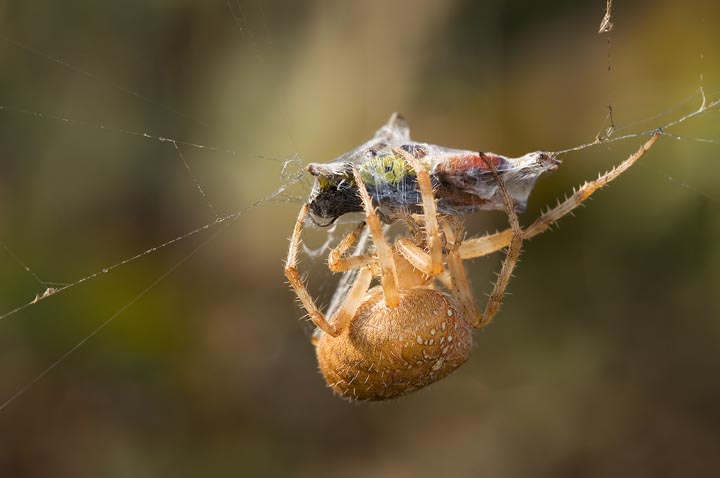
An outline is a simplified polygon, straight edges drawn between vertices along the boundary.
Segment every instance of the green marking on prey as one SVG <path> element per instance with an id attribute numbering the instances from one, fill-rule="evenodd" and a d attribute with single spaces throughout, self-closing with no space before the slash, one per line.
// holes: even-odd
<path id="1" fill-rule="evenodd" d="M 378 156 L 368 159 L 361 167 L 359 172 L 364 182 L 369 185 L 378 186 L 385 184 L 398 185 L 408 173 L 415 175 L 410 165 L 403 159 L 395 155 L 385 155 L 383 156 Z"/>

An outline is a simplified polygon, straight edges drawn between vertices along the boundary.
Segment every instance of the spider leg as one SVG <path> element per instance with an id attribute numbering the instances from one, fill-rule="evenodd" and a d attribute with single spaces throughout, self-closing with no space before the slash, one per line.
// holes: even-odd
<path id="1" fill-rule="evenodd" d="M 336 247 L 331 250 L 328 256 L 328 267 L 333 272 L 345 272 L 349 270 L 356 269 L 363 267 L 371 267 L 377 262 L 377 258 L 372 254 L 365 254 L 350 256 L 345 255 L 350 248 L 354 245 L 365 226 L 365 222 L 360 222 L 349 234 L 344 237 Z"/>
<path id="2" fill-rule="evenodd" d="M 514 268 L 520 253 L 523 237 L 523 233 L 514 209 L 514 205 L 505 185 L 491 161 L 486 161 L 495 176 L 502 195 L 511 227 L 510 231 L 512 235 L 502 267 L 489 298 L 483 313 L 479 314 L 466 274 L 462 258 L 459 253 L 462 243 L 458 243 L 457 237 L 462 235 L 462 226 L 460 222 L 455 223 L 456 232 L 447 220 L 441 222 L 446 239 L 448 252 L 447 257 L 450 279 L 450 288 L 463 307 L 466 316 L 475 328 L 483 328 L 489 324 L 499 309 Z"/>
<path id="3" fill-rule="evenodd" d="M 401 157 L 412 166 L 416 173 L 417 181 L 421 194 L 426 237 L 429 253 L 431 260 L 429 271 L 422 271 L 432 275 L 437 275 L 443 272 L 442 244 L 439 233 L 439 227 L 437 217 L 437 209 L 432 185 L 429 174 L 416 157 L 400 148 L 393 148 L 393 152 Z"/>
<path id="4" fill-rule="evenodd" d="M 396 249 L 412 266 L 420 271 L 424 274 L 430 276 L 434 274 L 432 257 L 423 249 L 419 247 L 409 239 L 404 237 L 401 237 L 396 240 L 394 245 Z"/>
<path id="5" fill-rule="evenodd" d="M 447 223 L 442 223 L 443 230 L 446 234 L 448 254 L 447 255 L 447 261 L 450 279 L 448 289 L 452 291 L 454 295 L 459 301 L 461 306 L 464 310 L 465 317 L 476 323 L 472 325 L 479 323 L 477 309 L 474 297 L 468 281 L 463 262 L 458 253 L 458 247 L 460 244 L 456 243 L 455 236 L 451 234 Z"/>
<path id="6" fill-rule="evenodd" d="M 381 271 L 381 283 L 383 290 L 385 303 L 387 307 L 398 307 L 400 300 L 396 266 L 391 248 L 384 236 L 381 224 L 373 206 L 372 201 L 365 185 L 357 169 L 353 167 L 353 173 L 363 204 L 366 216 L 366 221 L 374 242 Z"/>
<path id="7" fill-rule="evenodd" d="M 414 241 L 402 236 L 396 240 L 394 246 L 397 251 L 415 268 L 427 275 L 433 275 L 445 285 L 450 284 L 449 279 L 448 272 L 445 268 L 438 274 L 433 274 L 432 269 L 432 257 L 422 248 L 418 247 Z M 448 216 L 441 216 L 438 221 L 440 228 L 445 236 L 445 240 L 447 244 L 454 244 L 456 241 L 455 236 L 463 234 L 463 225 L 461 220 Z"/>
<path id="8" fill-rule="evenodd" d="M 394 245 L 395 248 L 402 258 L 414 268 L 418 270 L 426 276 L 432 277 L 448 289 L 452 290 L 451 276 L 448 270 L 444 268 L 440 274 L 433 275 L 431 272 L 432 262 L 430 255 L 424 250 L 415 245 L 412 241 L 406 238 L 398 238 Z"/>
<path id="9" fill-rule="evenodd" d="M 338 333 L 342 333 L 347 327 L 352 319 L 355 315 L 359 307 L 365 299 L 365 296 L 370 287 L 373 276 L 371 268 L 367 267 L 362 267 L 359 272 L 352 286 L 345 297 L 342 304 L 331 318 L 332 325 Z"/>
<path id="10" fill-rule="evenodd" d="M 500 272 L 486 304 L 484 312 L 477 317 L 476 328 L 483 328 L 489 324 L 499 309 L 514 268 L 520 254 L 523 237 L 523 233 L 515 209 L 513 201 L 504 183 L 492 161 L 485 159 L 485 155 L 481 155 L 495 176 L 506 208 L 506 211 L 511 228 L 512 234 Z M 459 256 L 458 258 L 459 267 L 463 267 Z"/>
<path id="11" fill-rule="evenodd" d="M 302 280 L 297 269 L 297 259 L 303 223 L 308 211 L 309 207 L 306 203 L 301 209 L 296 222 L 291 239 L 286 264 L 284 270 L 285 274 L 293 289 L 309 316 L 311 321 L 318 327 L 334 337 L 338 335 L 339 331 L 327 321 L 323 313 L 319 310 Z"/>
<path id="12" fill-rule="evenodd" d="M 540 234 L 548 229 L 553 224 L 563 217 L 571 212 L 596 191 L 602 188 L 625 172 L 651 148 L 661 133 L 656 131 L 638 150 L 617 166 L 604 174 L 600 175 L 596 180 L 587 182 L 580 187 L 568 198 L 556 207 L 543 214 L 524 230 L 523 235 L 524 239 L 529 239 Z M 508 229 L 498 233 L 465 241 L 460 246 L 458 252 L 462 259 L 469 259 L 484 256 L 499 250 L 509 245 L 513 236 L 512 230 Z"/>

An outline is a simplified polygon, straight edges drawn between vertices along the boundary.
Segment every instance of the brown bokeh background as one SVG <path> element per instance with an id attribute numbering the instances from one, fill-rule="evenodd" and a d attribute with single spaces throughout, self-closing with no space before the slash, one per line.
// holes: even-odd
<path id="1" fill-rule="evenodd" d="M 287 196 L 247 211 L 228 228 L 213 227 L 0 320 L 0 402 L 10 397 L 125 305 L 130 306 L 0 413 L 0 476 L 388 476 L 711 476 L 720 466 L 720 304 L 719 145 L 663 138 L 640 164 L 554 230 L 528 243 L 502 311 L 494 325 L 477 334 L 473 358 L 450 378 L 408 398 L 381 404 L 348 404 L 332 396 L 317 371 L 309 334 L 281 272 L 287 240 L 308 179 L 296 184 Z M 720 88 L 720 9 L 714 0 L 616 2 L 611 38 L 597 34 L 605 1 L 422 1 L 293 2 L 164 0 L 113 2 L 0 2 L 0 169 L 0 239 L 43 280 L 71 283 L 214 220 L 192 179 L 200 183 L 220 216 L 244 209 L 281 186 L 284 160 L 327 161 L 365 139 L 396 110 L 407 115 L 415 138 L 444 145 L 516 155 L 536 149 L 557 150 L 593 140 L 611 103 L 616 124 L 626 133 L 653 129 L 698 107 L 700 84 L 715 98 Z M 642 137 L 568 154 L 560 171 L 538 183 L 523 223 L 573 187 L 623 159 L 642 142 Z M 0 248 L 0 314 L 31 300 L 43 288 Z M 305 256 L 303 264 L 319 302 L 327 305 L 335 283 L 320 257 Z M 680 136 L 720 139 L 717 111 L 672 130 Z M 482 301 L 501 259 L 498 255 L 472 263 L 474 288 Z M 475 234 L 505 226 L 502 213 L 467 218 Z M 135 135 L 131 131 L 219 148 L 179 146 L 193 173 L 189 177 L 172 144 Z M 216 236 L 136 302 L 139 294 L 219 229 Z M 327 232 L 317 230 L 307 238 L 309 247 L 320 247 Z"/>

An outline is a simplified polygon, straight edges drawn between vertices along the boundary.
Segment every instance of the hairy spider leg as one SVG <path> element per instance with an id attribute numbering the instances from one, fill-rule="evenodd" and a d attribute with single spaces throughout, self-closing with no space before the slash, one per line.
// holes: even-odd
<path id="1" fill-rule="evenodd" d="M 363 204 L 366 216 L 366 221 L 373 239 L 376 248 L 377 258 L 380 263 L 381 275 L 381 284 L 383 289 L 385 305 L 391 308 L 397 307 L 400 302 L 400 298 L 396 266 L 391 248 L 384 236 L 380 221 L 376 213 L 369 194 L 358 170 L 353 167 L 353 173 Z"/>
<path id="2" fill-rule="evenodd" d="M 523 235 L 524 239 L 529 239 L 542 233 L 564 216 L 570 213 L 587 199 L 595 192 L 614 180 L 625 172 L 633 165 L 651 148 L 662 132 L 656 131 L 638 150 L 617 166 L 599 176 L 596 180 L 587 182 L 581 186 L 569 197 L 557 206 L 538 217 L 531 225 L 524 229 Z M 511 228 L 497 233 L 464 241 L 458 248 L 458 254 L 464 260 L 487 255 L 508 246 L 512 242 L 513 233 Z"/>
<path id="3" fill-rule="evenodd" d="M 375 255 L 369 253 L 351 256 L 346 256 L 347 251 L 355 244 L 366 225 L 366 222 L 361 222 L 348 234 L 344 237 L 336 247 L 331 250 L 328 256 L 328 267 L 333 273 L 344 272 L 366 266 L 371 267 L 378 263 Z"/>
<path id="4" fill-rule="evenodd" d="M 314 324 L 325 332 L 334 337 L 338 336 L 345 328 L 362 302 L 371 282 L 373 275 L 369 267 L 361 267 L 358 275 L 345 298 L 329 323 L 324 314 L 319 310 L 302 280 L 297 269 L 298 253 L 303 225 L 310 206 L 306 203 L 301 209 L 296 222 L 291 239 L 289 250 L 284 272 L 294 291 Z M 343 242 L 348 243 L 344 238 Z M 351 243 L 346 246 L 350 247 Z"/>
<path id="5" fill-rule="evenodd" d="M 302 229 L 305 218 L 309 209 L 309 205 L 305 204 L 301 209 L 294 227 L 293 233 L 291 237 L 287 260 L 285 265 L 284 272 L 291 286 L 308 314 L 310 319 L 315 325 L 331 335 L 336 336 L 337 332 L 333 326 L 329 324 L 324 315 L 317 307 L 299 275 L 297 268 L 297 259 Z"/>
<path id="6" fill-rule="evenodd" d="M 437 208 L 429 173 L 422 165 L 418 159 L 406 151 L 400 148 L 393 148 L 393 152 L 403 158 L 415 171 L 418 185 L 421 195 L 423 207 L 423 214 L 427 246 L 429 251 L 430 259 L 430 266 L 428 270 L 419 269 L 427 274 L 435 276 L 443 272 L 442 244 L 439 232 L 439 227 L 437 217 Z"/>
<path id="7" fill-rule="evenodd" d="M 454 293 L 466 310 L 466 317 L 471 318 L 474 327 L 483 328 L 490 323 L 500 308 L 507 287 L 512 276 L 512 272 L 517 263 L 521 250 L 523 235 L 515 209 L 513 201 L 507 190 L 505 185 L 494 164 L 481 153 L 483 159 L 492 171 L 498 184 L 511 228 L 511 237 L 502 266 L 486 304 L 484 311 L 479 314 L 476 308 L 475 300 L 469 285 L 463 264 L 463 260 L 458 252 L 459 246 L 455 241 L 455 234 L 446 227 L 445 232 L 449 251 L 447 260 Z"/>
<path id="8" fill-rule="evenodd" d="M 396 250 L 414 267 L 426 275 L 432 275 L 433 265 L 431 256 L 423 249 L 419 247 L 411 240 L 405 237 L 401 237 L 396 240 L 395 245 Z"/>
<path id="9" fill-rule="evenodd" d="M 483 153 L 479 153 L 494 175 L 499 186 L 512 232 L 512 236 L 499 274 L 489 298 L 484 311 L 478 318 L 478 322 L 476 327 L 481 328 L 489 324 L 499 309 L 507 287 L 512 276 L 512 272 L 515 267 L 521 251 L 522 242 L 524 238 L 516 212 L 514 203 L 504 183 L 492 161 L 487 158 Z"/>
<path id="10" fill-rule="evenodd" d="M 354 230 L 345 236 L 335 248 L 331 249 L 328 259 L 329 269 L 334 272 L 344 272 L 365 267 L 371 270 L 373 277 L 381 277 L 382 273 L 378 258 L 375 254 L 366 254 L 350 256 L 346 255 L 358 239 L 365 226 L 364 222 L 357 225 Z M 421 271 L 397 251 L 397 241 L 391 248 L 395 262 L 399 290 L 407 289 L 432 284 L 433 278 L 439 280 L 445 284 L 449 284 L 449 277 L 444 270 L 439 276 L 429 276 Z M 424 255 L 418 258 L 429 265 L 431 257 L 421 249 L 417 248 Z"/>

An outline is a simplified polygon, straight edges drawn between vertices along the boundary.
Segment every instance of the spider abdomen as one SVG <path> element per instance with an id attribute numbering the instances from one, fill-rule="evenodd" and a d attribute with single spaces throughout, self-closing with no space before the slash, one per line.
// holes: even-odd
<path id="1" fill-rule="evenodd" d="M 466 321 L 458 304 L 448 294 L 430 289 L 410 289 L 400 291 L 400 306 L 393 308 L 386 308 L 381 290 L 377 288 L 370 291 L 368 298 L 358 310 L 349 327 L 336 338 L 324 333 L 317 341 L 316 350 L 321 372 L 329 386 L 340 396 L 353 400 L 380 400 L 398 397 L 428 385 L 450 374 L 469 358 L 472 344 L 471 327 Z"/>

